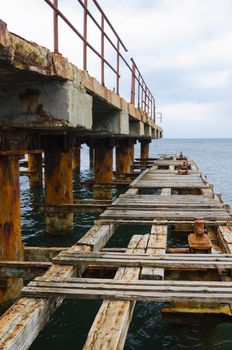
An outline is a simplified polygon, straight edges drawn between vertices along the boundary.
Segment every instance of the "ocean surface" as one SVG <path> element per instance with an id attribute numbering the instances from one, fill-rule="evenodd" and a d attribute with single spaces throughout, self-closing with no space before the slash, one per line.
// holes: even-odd
<path id="1" fill-rule="evenodd" d="M 184 349 L 215 350 L 232 350 L 232 325 L 228 322 L 215 322 L 215 320 L 203 320 L 196 317 L 192 320 L 187 317 L 183 323 L 175 323 L 170 320 L 163 320 L 161 312 L 163 304 L 139 302 L 136 306 L 133 318 L 129 330 L 124 350 L 156 350 L 167 349 L 171 350 Z M 209 182 L 214 184 L 215 193 L 221 193 L 226 203 L 232 205 L 232 139 L 165 139 L 152 142 L 150 149 L 150 156 L 153 157 L 163 153 L 179 154 L 181 151 L 196 161 L 202 171 L 208 178 Z M 32 350 L 75 350 L 80 350 L 84 344 L 86 336 L 101 303 L 97 301 L 65 301 L 53 316 L 31 347 Z M 24 244 L 28 246 L 68 246 L 74 243 L 84 235 L 93 224 L 98 215 L 86 214 L 75 215 L 75 227 L 73 236 L 61 237 L 51 237 L 46 234 L 44 220 L 44 215 L 33 210 L 33 203 L 40 201 L 44 195 L 43 190 L 29 190 L 27 177 L 21 177 L 21 186 L 22 229 Z M 91 173 L 88 168 L 88 157 L 87 148 L 83 146 L 82 155 L 81 175 L 74 179 L 74 193 L 76 198 L 91 198 L 92 194 L 91 190 L 81 188 L 80 182 L 91 177 Z M 125 235 L 118 233 L 118 242 L 116 235 L 112 244 L 120 246 L 126 245 L 132 234 L 147 233 L 146 228 L 136 227 L 130 227 Z M 139 145 L 135 146 L 135 156 L 139 157 Z M 119 193 L 114 191 L 115 196 Z"/>

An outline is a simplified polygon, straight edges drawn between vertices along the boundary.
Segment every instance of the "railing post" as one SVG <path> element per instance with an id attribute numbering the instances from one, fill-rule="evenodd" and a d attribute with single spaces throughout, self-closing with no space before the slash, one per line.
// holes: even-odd
<path id="1" fill-rule="evenodd" d="M 59 42 L 58 35 L 59 37 L 58 32 L 58 15 L 56 11 L 54 10 L 53 20 L 54 28 L 54 52 L 57 53 L 59 52 Z M 54 5 L 58 10 L 58 0 L 53 0 Z"/>
<path id="2" fill-rule="evenodd" d="M 145 112 L 147 112 L 147 106 L 148 108 L 147 99 L 147 87 L 145 84 Z"/>
<path id="3" fill-rule="evenodd" d="M 140 74 L 138 74 L 138 108 L 140 108 L 140 102 L 141 94 L 140 91 L 141 93 L 140 79 Z"/>
<path id="4" fill-rule="evenodd" d="M 151 94 L 149 90 L 148 106 L 148 114 L 151 114 Z"/>
<path id="5" fill-rule="evenodd" d="M 117 70 L 116 85 L 116 92 L 119 96 L 119 87 L 120 71 L 120 42 L 118 38 L 117 43 Z"/>
<path id="6" fill-rule="evenodd" d="M 151 117 L 153 120 L 153 109 L 154 111 L 153 104 L 153 98 L 151 94 Z"/>
<path id="7" fill-rule="evenodd" d="M 153 118 L 155 124 L 156 122 L 156 111 L 155 100 L 153 97 Z"/>
<path id="8" fill-rule="evenodd" d="M 87 24 L 88 14 L 85 8 L 84 11 L 84 17 L 83 32 L 83 36 L 85 41 L 83 43 L 83 70 L 87 70 L 87 43 L 86 45 L 87 37 Z M 84 0 L 84 3 L 85 7 L 88 7 L 88 0 Z"/>
<path id="9" fill-rule="evenodd" d="M 135 102 L 135 79 L 136 69 L 134 61 L 132 59 L 132 74 L 131 89 L 131 104 L 133 104 L 134 106 Z"/>
<path id="10" fill-rule="evenodd" d="M 143 80 L 142 78 L 141 89 L 142 93 L 141 94 L 141 109 L 143 109 L 144 99 L 144 91 L 143 84 Z"/>
<path id="11" fill-rule="evenodd" d="M 102 13 L 101 22 L 101 83 L 104 87 L 105 85 L 105 79 L 104 62 L 104 55 L 105 51 L 104 42 L 105 35 L 104 30 L 104 16 Z"/>

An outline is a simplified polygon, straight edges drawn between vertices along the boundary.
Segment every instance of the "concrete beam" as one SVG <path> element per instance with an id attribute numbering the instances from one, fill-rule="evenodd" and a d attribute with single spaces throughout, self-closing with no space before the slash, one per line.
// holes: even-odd
<path id="1" fill-rule="evenodd" d="M 32 126 L 62 126 L 66 125 L 76 127 L 80 127 L 88 129 L 92 129 L 92 96 L 88 95 L 85 90 L 75 86 L 73 82 L 68 81 L 68 82 L 53 80 L 34 84 L 23 82 L 23 84 L 16 84 L 16 86 L 6 86 L 0 94 L 0 121 L 8 123 L 6 124 Z"/>
<path id="2" fill-rule="evenodd" d="M 145 124 L 143 122 L 130 119 L 129 124 L 129 135 L 132 136 L 138 137 L 138 138 L 142 136 L 145 136 L 144 126 Z"/>
<path id="3" fill-rule="evenodd" d="M 95 131 L 108 132 L 115 134 L 119 134 L 128 135 L 129 133 L 129 117 L 127 113 L 125 111 L 121 110 L 110 111 L 108 112 L 107 111 L 94 113 L 93 118 L 93 130 Z"/>

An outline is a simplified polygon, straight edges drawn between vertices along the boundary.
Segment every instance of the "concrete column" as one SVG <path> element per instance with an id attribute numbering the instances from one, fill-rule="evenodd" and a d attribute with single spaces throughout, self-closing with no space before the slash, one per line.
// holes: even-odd
<path id="1" fill-rule="evenodd" d="M 131 145 L 129 139 L 122 139 L 118 141 L 118 144 L 116 148 L 116 171 L 118 175 L 123 174 L 127 174 L 131 173 L 132 158 L 132 154 Z"/>
<path id="2" fill-rule="evenodd" d="M 42 187 L 42 166 L 43 168 L 42 159 L 42 153 L 37 153 L 35 154 L 28 154 L 28 171 L 31 172 L 32 172 L 29 177 L 29 182 L 30 188 Z"/>
<path id="3" fill-rule="evenodd" d="M 93 147 L 90 146 L 89 149 L 89 169 L 90 169 L 92 170 L 94 166 L 94 155 L 95 151 Z"/>
<path id="4" fill-rule="evenodd" d="M 80 172 L 81 156 L 81 146 L 78 146 L 74 148 L 73 153 L 73 172 L 74 170 L 77 174 L 78 173 Z"/>
<path id="5" fill-rule="evenodd" d="M 45 200 L 46 204 L 54 205 L 67 204 L 72 204 L 73 202 L 72 171 L 72 150 L 64 150 L 62 146 L 58 141 L 51 138 L 46 144 L 45 153 Z M 47 232 L 51 234 L 65 234 L 73 230 L 73 213 L 65 213 L 60 210 L 56 213 L 46 213 L 46 224 Z"/>
<path id="6" fill-rule="evenodd" d="M 94 146 L 95 150 L 94 173 L 94 185 L 97 185 L 94 189 L 94 198 L 99 199 L 107 199 L 112 197 L 112 190 L 111 183 L 113 179 L 113 152 L 114 142 L 111 140 L 96 140 Z"/>
<path id="7" fill-rule="evenodd" d="M 21 232 L 20 205 L 20 196 L 19 173 L 19 160 L 17 156 L 0 156 L 0 187 L 1 191 L 0 196 L 0 260 L 18 261 L 23 259 L 23 248 Z M 22 280 L 23 279 L 10 278 L 2 280 L 4 286 L 5 283 L 5 288 L 0 289 L 0 303 L 16 298 L 23 285 Z"/>

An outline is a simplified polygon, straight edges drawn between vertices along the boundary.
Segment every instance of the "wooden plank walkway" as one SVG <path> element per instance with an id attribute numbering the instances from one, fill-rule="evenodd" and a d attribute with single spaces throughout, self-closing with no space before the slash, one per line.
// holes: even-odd
<path id="1" fill-rule="evenodd" d="M 200 269 L 232 269 L 232 255 L 228 254 L 215 255 L 211 254 L 198 254 L 182 254 L 184 255 L 173 254 L 157 255 L 153 256 L 148 254 L 142 254 L 112 253 L 101 253 L 79 254 L 65 252 L 52 260 L 53 262 L 60 265 L 73 265 L 78 266 L 82 265 L 87 266 L 99 266 L 122 267 L 148 267 L 155 268 L 157 267 L 171 269 Z"/>
<path id="2" fill-rule="evenodd" d="M 23 289 L 22 294 L 28 297 L 57 297 L 61 296 L 70 299 L 91 299 L 129 301 L 151 301 L 160 302 L 187 301 L 204 302 L 209 303 L 214 302 L 225 303 L 232 302 L 232 282 L 201 282 L 165 281 L 138 281 L 134 282 L 128 281 L 109 280 L 89 279 L 78 279 L 74 278 L 65 280 L 53 279 L 46 280 L 38 278 L 27 286 Z"/>
<path id="3" fill-rule="evenodd" d="M 49 269 L 44 275 L 37 277 L 22 289 L 22 296 L 8 312 L 0 318 L 0 350 L 28 349 L 51 315 L 65 298 L 99 299 L 103 301 L 87 337 L 83 350 L 96 350 L 101 349 L 122 350 L 133 314 L 136 300 L 144 300 L 158 302 L 162 301 L 169 302 L 180 313 L 183 309 L 178 302 L 185 302 L 195 306 L 187 308 L 182 312 L 203 312 L 196 303 L 211 303 L 210 312 L 220 313 L 219 303 L 232 304 L 232 281 L 230 274 L 232 267 L 232 232 L 230 228 L 231 217 L 226 206 L 218 196 L 214 194 L 212 188 L 193 161 L 188 159 L 189 175 L 178 175 L 178 169 L 183 161 L 174 156 L 168 155 L 149 161 L 149 168 L 144 171 L 132 182 L 128 191 L 117 199 L 104 211 L 91 229 L 72 247 L 59 253 L 51 262 L 41 263 L 21 263 L 17 266 L 12 262 L 1 267 L 0 272 L 19 274 L 27 271 L 28 276 L 39 276 L 44 268 Z M 183 231 L 183 237 L 192 232 L 196 217 L 203 217 L 205 221 L 205 230 L 212 243 L 212 252 L 207 254 L 191 254 L 185 249 L 185 253 L 167 253 L 170 231 Z M 128 247 L 106 248 L 107 243 L 116 232 L 118 225 L 123 224 L 125 228 L 121 234 L 127 233 L 127 224 L 152 225 L 146 234 L 132 235 Z M 115 278 L 83 278 L 83 272 L 96 271 L 103 273 L 110 269 L 115 271 Z M 144 188 L 151 190 L 161 189 L 155 194 L 143 194 L 139 192 Z M 224 281 L 220 271 L 228 272 Z M 192 279 L 199 271 L 200 275 L 196 281 Z M 180 190 L 180 195 L 174 194 L 173 190 Z M 213 271 L 215 281 L 210 277 Z M 77 271 L 79 278 L 73 277 Z M 180 273 L 184 272 L 184 280 Z"/>

